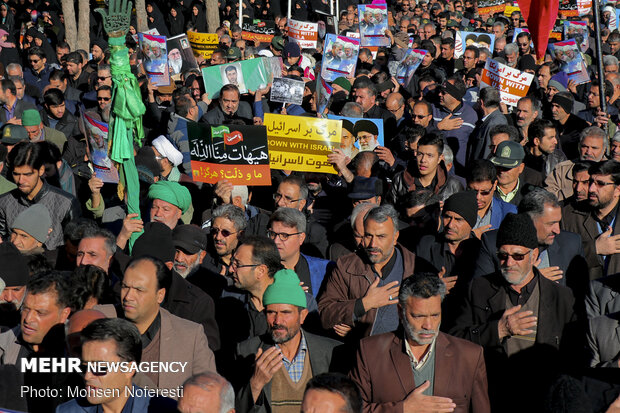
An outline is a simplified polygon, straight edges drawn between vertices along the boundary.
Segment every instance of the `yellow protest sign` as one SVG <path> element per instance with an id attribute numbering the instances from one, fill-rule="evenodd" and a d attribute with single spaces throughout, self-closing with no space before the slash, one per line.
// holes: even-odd
<path id="1" fill-rule="evenodd" d="M 196 53 L 200 54 L 206 59 L 210 58 L 212 54 L 219 46 L 219 38 L 217 34 L 207 33 L 201 33 L 190 31 L 188 31 L 187 34 L 190 45 L 192 50 Z"/>
<path id="2" fill-rule="evenodd" d="M 342 126 L 342 121 L 335 120 L 272 114 L 265 114 L 264 124 L 267 129 L 267 135 L 271 168 L 275 169 L 307 172 L 338 173 L 327 159 L 327 155 L 331 153 L 333 148 L 338 148 L 340 143 Z"/>

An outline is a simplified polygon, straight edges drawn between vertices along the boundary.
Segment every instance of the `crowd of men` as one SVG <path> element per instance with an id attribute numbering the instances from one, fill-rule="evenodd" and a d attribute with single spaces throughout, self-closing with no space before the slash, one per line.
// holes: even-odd
<path id="1" fill-rule="evenodd" d="M 0 408 L 26 412 L 363 412 L 620 412 L 620 227 L 616 228 L 620 197 L 620 73 L 620 32 L 608 29 L 617 12 L 610 4 L 601 9 L 602 49 L 595 49 L 593 14 L 573 18 L 587 23 L 589 47 L 581 53 L 590 81 L 577 85 L 550 54 L 538 62 L 527 28 L 520 11 L 484 13 L 474 0 L 388 1 L 389 48 L 360 49 L 355 72 L 332 81 L 333 93 L 324 112 L 317 113 L 323 45 L 320 35 L 316 49 L 302 49 L 288 38 L 284 2 L 256 0 L 242 1 L 243 17 L 275 20 L 276 35 L 265 44 L 242 37 L 237 3 L 220 1 L 219 47 L 208 60 L 196 54 L 200 68 L 265 56 L 282 58 L 282 77 L 305 81 L 302 105 L 270 102 L 268 87 L 242 94 L 235 84 L 223 86 L 216 100 L 207 95 L 201 70 L 180 68 L 181 80 L 158 88 L 144 75 L 133 17 L 124 41 L 106 30 L 121 21 L 91 14 L 91 50 L 73 50 L 65 40 L 62 9 L 58 1 L 19 0 L 0 5 Z M 271 169 L 271 186 L 234 185 L 226 179 L 207 185 L 192 180 L 188 125 L 263 125 L 265 112 L 314 118 L 330 113 L 362 121 L 342 121 L 341 144 L 327 155 L 336 175 Z M 146 109 L 133 150 L 139 179 L 139 213 L 129 213 L 124 173 L 117 185 L 94 174 L 92 155 L 120 142 L 86 138 L 85 118 L 114 127 L 120 105 L 114 104 L 135 79 Z M 147 1 L 148 26 L 167 36 L 208 29 L 203 1 Z M 535 76 L 526 94 L 514 107 L 505 105 L 500 90 L 480 84 L 488 58 Z M 402 85 L 389 72 L 410 47 L 429 51 L 409 81 Z M 342 35 L 359 30 L 358 4 L 342 0 L 333 30 Z M 329 12 L 329 3 L 294 0 L 291 17 L 315 22 Z M 459 30 L 494 34 L 493 51 L 478 35 L 478 47 L 468 44 L 459 58 L 454 55 Z M 80 371 L 35 369 L 50 360 L 80 359 Z M 117 363 L 156 368 L 122 370 L 111 368 Z M 376 124 L 363 118 L 379 120 L 385 135 L 380 145 Z M 598 77 L 598 55 L 602 54 L 604 80 Z"/>

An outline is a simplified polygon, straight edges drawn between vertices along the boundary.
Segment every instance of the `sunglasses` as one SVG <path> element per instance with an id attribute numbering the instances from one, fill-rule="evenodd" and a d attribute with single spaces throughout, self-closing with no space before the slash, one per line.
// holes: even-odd
<path id="1" fill-rule="evenodd" d="M 106 102 L 111 100 L 111 97 L 97 97 L 97 100 L 100 101 L 104 101 Z"/>
<path id="2" fill-rule="evenodd" d="M 220 233 L 225 238 L 229 237 L 229 236 L 237 233 L 239 231 L 234 232 L 228 231 L 230 230 L 215 228 L 217 227 L 211 227 L 210 232 L 211 235 L 216 236 Z"/>
<path id="3" fill-rule="evenodd" d="M 469 189 L 476 192 L 480 195 L 483 196 L 487 196 L 491 194 L 493 192 L 492 189 L 488 190 L 477 190 Z"/>
<path id="4" fill-rule="evenodd" d="M 412 118 L 417 119 L 423 119 L 429 116 L 431 114 L 423 115 L 412 114 Z"/>
<path id="5" fill-rule="evenodd" d="M 37 63 L 41 60 L 39 59 L 35 59 L 37 60 L 33 59 L 29 59 L 29 62 L 32 63 Z"/>
<path id="6" fill-rule="evenodd" d="M 101 81 L 103 81 L 109 78 L 111 78 L 111 76 L 98 76 L 97 79 Z"/>
<path id="7" fill-rule="evenodd" d="M 505 252 L 497 252 L 497 256 L 500 261 L 506 261 L 510 256 L 513 260 L 517 261 L 521 261 L 524 260 L 526 256 L 528 256 L 530 252 L 523 254 L 513 253 L 515 254 L 509 254 Z"/>

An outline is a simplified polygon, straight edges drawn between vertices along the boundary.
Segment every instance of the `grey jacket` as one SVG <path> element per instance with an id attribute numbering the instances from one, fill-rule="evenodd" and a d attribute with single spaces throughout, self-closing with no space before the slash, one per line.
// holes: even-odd
<path id="1" fill-rule="evenodd" d="M 18 214 L 34 204 L 41 204 L 47 207 L 50 213 L 52 220 L 52 231 L 44 245 L 49 250 L 55 249 L 63 244 L 63 229 L 66 224 L 72 220 L 81 216 L 81 210 L 78 201 L 70 194 L 56 187 L 49 185 L 44 180 L 42 188 L 32 201 L 28 200 L 19 189 L 15 189 L 7 193 L 0 196 L 0 237 L 6 239 L 10 234 L 11 226 Z"/>
<path id="2" fill-rule="evenodd" d="M 620 325 L 619 321 L 620 313 L 614 313 L 593 318 L 588 321 L 587 340 L 587 348 L 586 346 L 588 367 L 613 367 L 618 368 L 620 357 Z"/>
<path id="3" fill-rule="evenodd" d="M 21 348 L 21 344 L 16 340 L 20 333 L 20 326 L 17 326 L 12 329 L 4 332 L 0 335 L 0 365 L 11 365 L 16 364 L 19 353 Z"/>

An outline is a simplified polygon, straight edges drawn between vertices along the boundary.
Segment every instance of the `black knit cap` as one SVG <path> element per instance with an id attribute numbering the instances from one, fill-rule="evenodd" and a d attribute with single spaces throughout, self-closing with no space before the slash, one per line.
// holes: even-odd
<path id="1" fill-rule="evenodd" d="M 443 212 L 450 211 L 459 215 L 473 228 L 476 224 L 478 215 L 477 212 L 477 208 L 476 191 L 465 191 L 461 192 L 458 192 L 449 197 L 444 203 Z"/>
<path id="2" fill-rule="evenodd" d="M 136 258 L 147 255 L 155 257 L 164 262 L 174 261 L 176 250 L 173 243 L 173 231 L 166 225 L 160 222 L 149 222 L 144 227 L 144 232 L 136 241 L 132 250 L 132 257 Z"/>
<path id="3" fill-rule="evenodd" d="M 525 214 L 515 214 L 509 213 L 505 217 L 500 226 L 498 231 L 496 245 L 498 249 L 502 246 L 507 245 L 516 245 L 528 248 L 533 249 L 538 247 L 537 231 L 529 215 Z"/>

